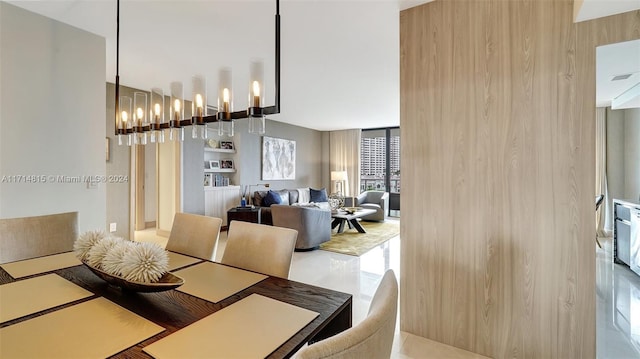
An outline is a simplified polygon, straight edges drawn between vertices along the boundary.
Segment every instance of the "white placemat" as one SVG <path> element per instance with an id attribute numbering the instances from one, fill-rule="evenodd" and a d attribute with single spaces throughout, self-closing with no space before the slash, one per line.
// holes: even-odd
<path id="1" fill-rule="evenodd" d="M 173 272 L 184 279 L 185 283 L 176 290 L 216 303 L 261 281 L 269 277 L 268 276 L 231 267 L 211 262 L 204 262 L 184 269 Z"/>
<path id="2" fill-rule="evenodd" d="M 74 266 L 82 264 L 76 257 L 74 252 L 65 253 L 14 262 L 0 265 L 5 270 L 15 279 L 37 274 L 48 272 L 55 270 Z"/>
<path id="3" fill-rule="evenodd" d="M 0 323 L 15 319 L 47 309 L 88 297 L 94 294 L 61 277 L 55 274 L 46 275 L 1 285 L 0 286 Z"/>
<path id="4" fill-rule="evenodd" d="M 166 337 L 142 349 L 155 358 L 263 358 L 270 354 L 317 317 L 318 313 L 256 294 L 253 294 Z"/>
<path id="5" fill-rule="evenodd" d="M 163 331 L 163 328 L 101 297 L 0 329 L 0 358 L 103 358 L 111 356 Z"/>

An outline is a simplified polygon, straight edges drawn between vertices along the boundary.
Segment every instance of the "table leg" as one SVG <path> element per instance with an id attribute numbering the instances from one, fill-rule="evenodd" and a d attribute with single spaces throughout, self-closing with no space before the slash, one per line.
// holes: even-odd
<path id="1" fill-rule="evenodd" d="M 355 218 L 349 221 L 352 226 L 360 233 L 366 233 L 365 229 L 361 226 L 357 219 L 358 218 Z"/>
<path id="2" fill-rule="evenodd" d="M 342 219 L 341 218 L 339 225 L 337 232 L 337 233 L 341 233 L 344 232 L 344 227 L 346 220 Z"/>
<path id="3" fill-rule="evenodd" d="M 352 304 L 350 301 L 347 306 L 342 309 L 327 325 L 308 342 L 310 344 L 317 342 L 335 335 L 343 331 L 352 327 Z"/>
<path id="4" fill-rule="evenodd" d="M 341 219 L 334 219 L 331 225 L 332 230 L 333 229 L 339 225 L 341 221 Z"/>

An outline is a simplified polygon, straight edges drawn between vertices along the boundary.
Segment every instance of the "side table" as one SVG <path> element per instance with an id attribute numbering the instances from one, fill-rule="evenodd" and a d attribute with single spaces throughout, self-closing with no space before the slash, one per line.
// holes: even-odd
<path id="1" fill-rule="evenodd" d="M 253 207 L 255 208 L 247 207 L 244 208 L 240 207 L 235 207 L 227 210 L 227 219 L 228 221 L 227 226 L 231 225 L 229 224 L 234 220 L 256 223 L 261 224 L 261 207 Z"/>

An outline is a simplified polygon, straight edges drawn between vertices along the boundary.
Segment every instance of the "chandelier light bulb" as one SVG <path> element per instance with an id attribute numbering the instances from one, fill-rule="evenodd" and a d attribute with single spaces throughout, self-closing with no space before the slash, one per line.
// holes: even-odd
<path id="1" fill-rule="evenodd" d="M 197 94 L 195 98 L 196 100 L 196 116 L 203 116 L 203 100 L 201 95 L 199 94 Z"/>
<path id="2" fill-rule="evenodd" d="M 142 120 L 144 116 L 144 112 L 143 112 L 142 108 L 138 107 L 136 111 L 137 111 L 137 117 L 140 122 Z"/>
<path id="3" fill-rule="evenodd" d="M 228 88 L 224 88 L 223 91 L 223 107 L 222 112 L 226 112 L 225 113 L 230 111 L 230 107 L 229 103 L 230 95 Z"/>

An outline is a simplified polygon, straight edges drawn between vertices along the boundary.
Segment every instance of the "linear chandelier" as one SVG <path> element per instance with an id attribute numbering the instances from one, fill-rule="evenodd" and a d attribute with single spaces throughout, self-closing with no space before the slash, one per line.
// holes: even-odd
<path id="1" fill-rule="evenodd" d="M 192 138 L 198 138 L 198 131 L 203 139 L 208 138 L 207 123 L 217 123 L 219 136 L 234 136 L 234 120 L 248 119 L 248 128 L 250 133 L 265 134 L 265 115 L 280 114 L 280 27 L 279 0 L 276 0 L 275 29 L 275 105 L 264 107 L 265 92 L 264 79 L 264 67 L 262 61 L 253 61 L 250 66 L 249 96 L 248 109 L 233 111 L 233 86 L 231 68 L 220 69 L 217 96 L 217 110 L 211 111 L 207 104 L 207 92 L 206 79 L 202 76 L 193 76 L 192 81 L 192 117 L 184 119 L 184 107 L 183 86 L 181 82 L 172 82 L 170 86 L 169 107 L 169 121 L 165 121 L 164 111 L 165 103 L 165 94 L 161 88 L 153 88 L 150 93 L 150 102 L 146 92 L 134 92 L 134 98 L 124 96 L 120 98 L 119 79 L 119 42 L 120 0 L 117 0 L 116 39 L 115 117 L 115 130 L 120 146 L 125 142 L 130 146 L 134 144 L 161 143 L 165 142 L 165 131 L 169 131 L 169 140 L 184 141 L 184 128 L 192 125 Z M 147 133 L 151 137 L 147 141 Z"/>

